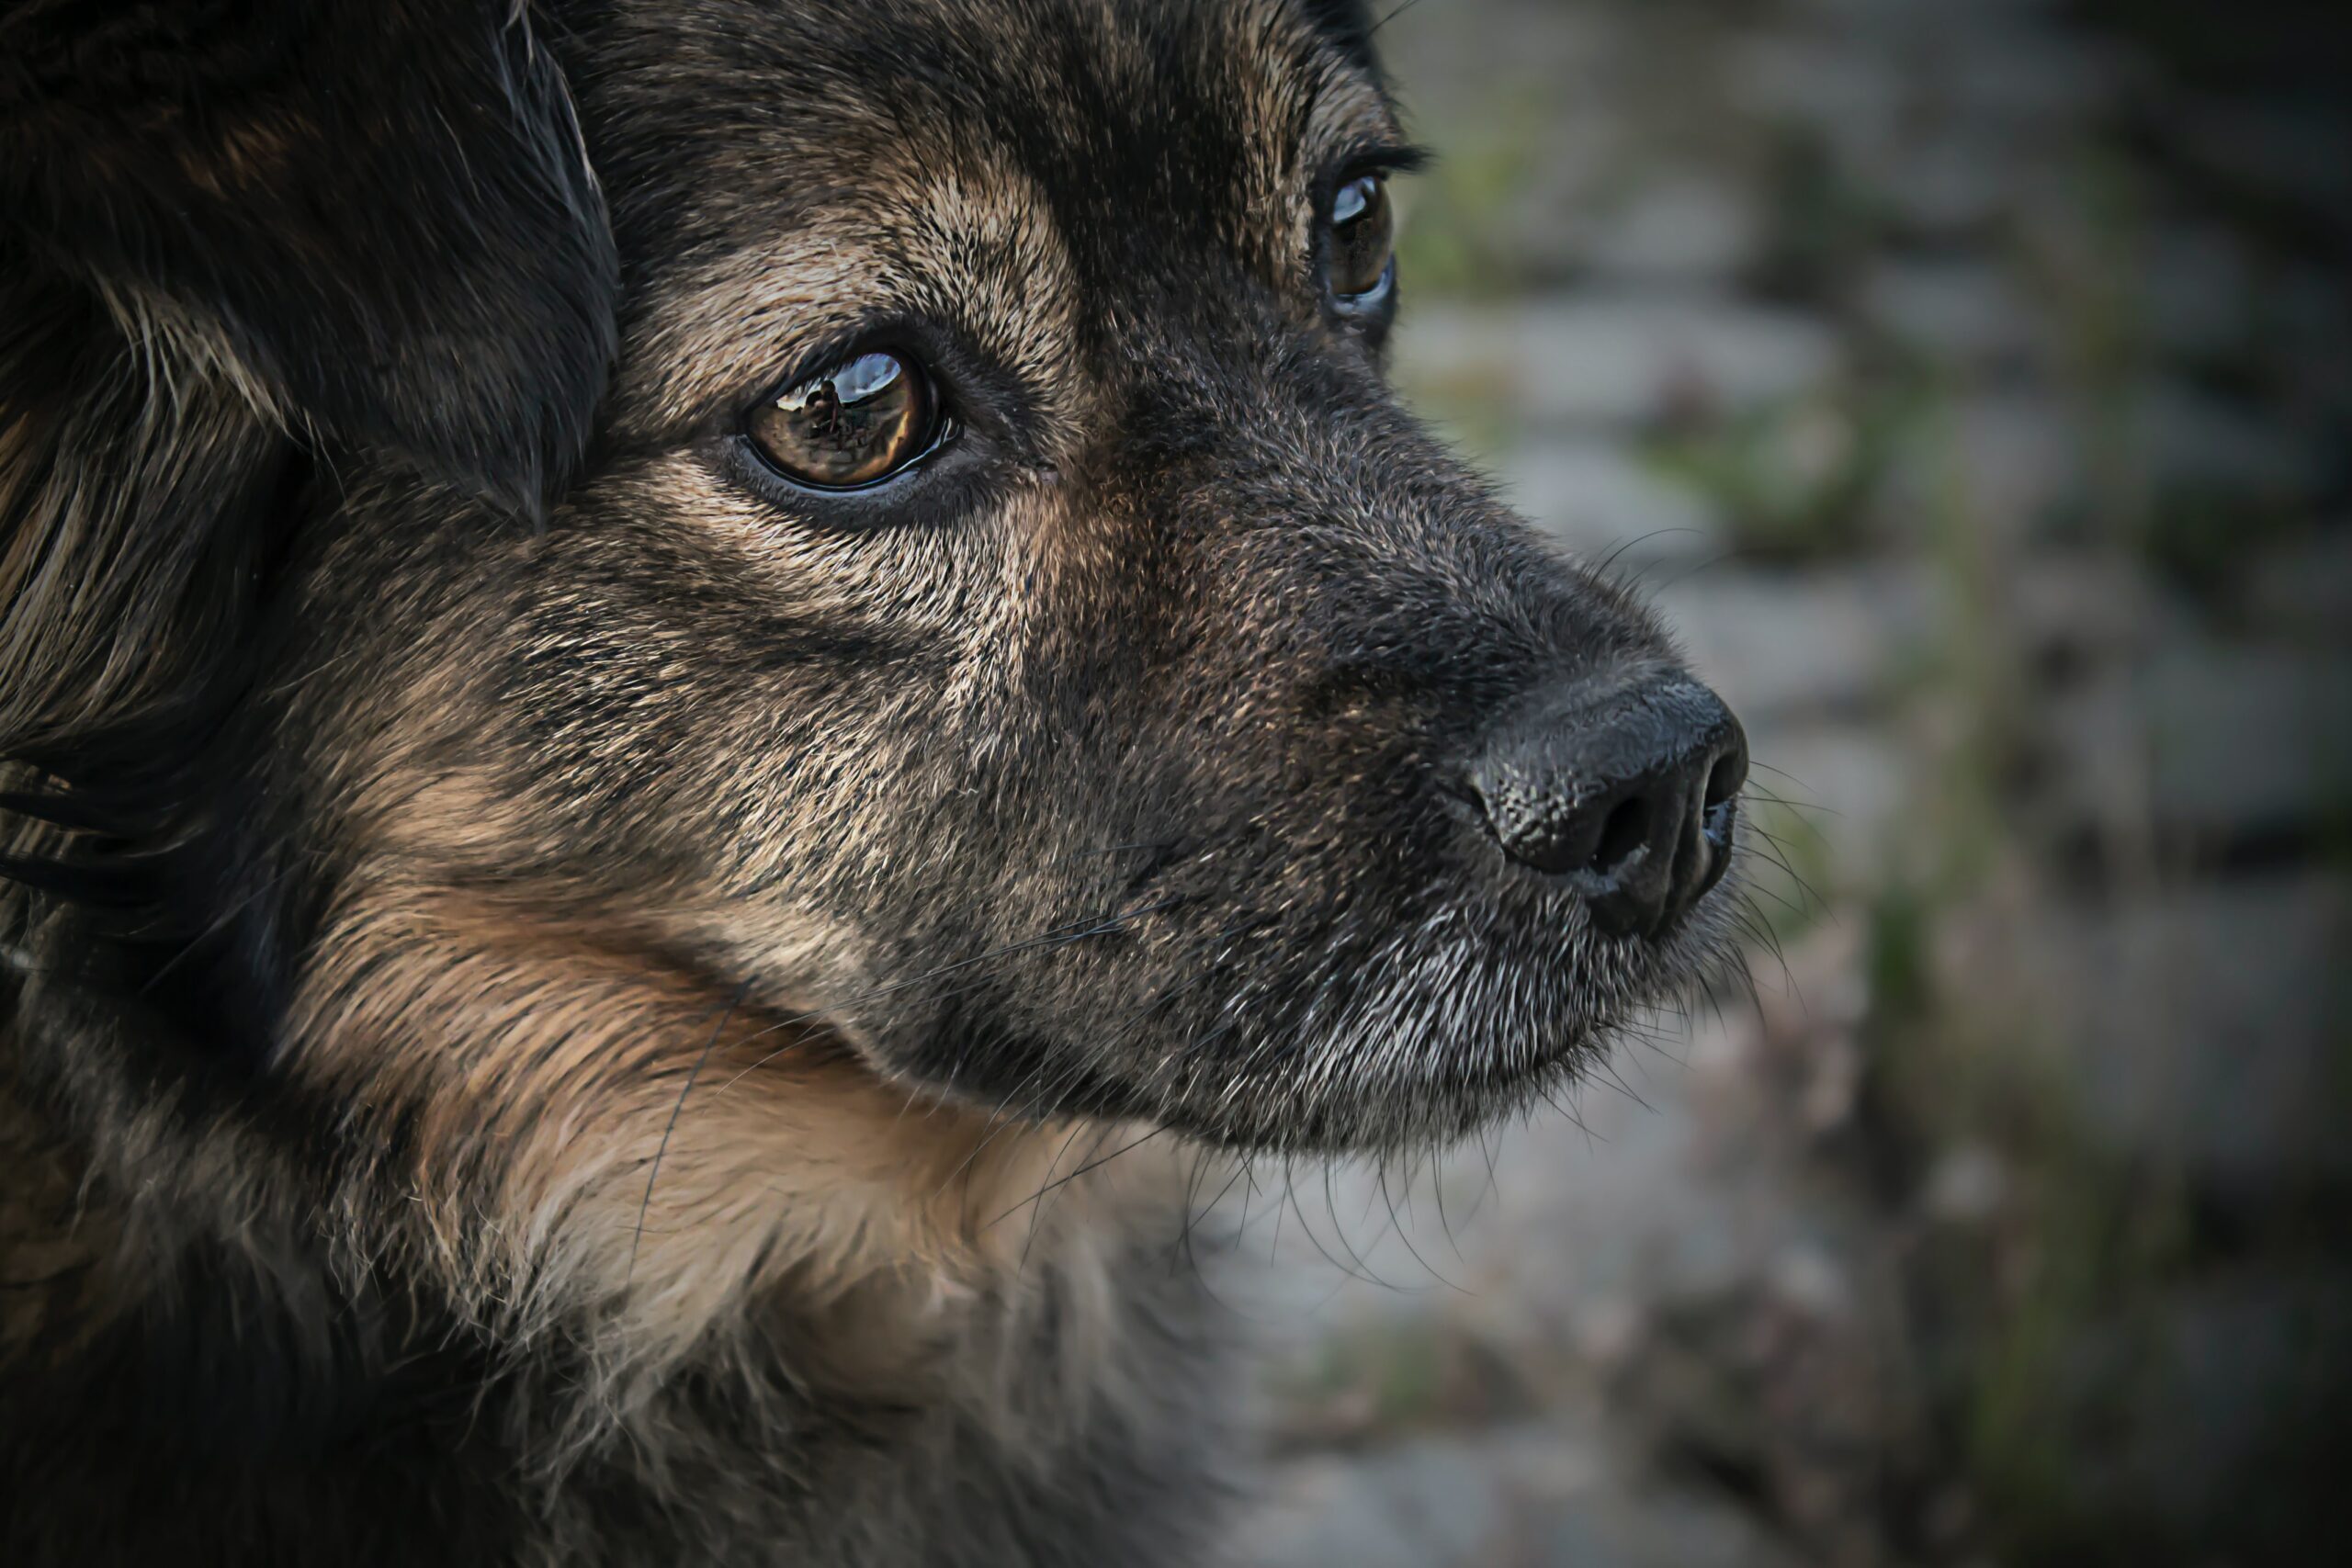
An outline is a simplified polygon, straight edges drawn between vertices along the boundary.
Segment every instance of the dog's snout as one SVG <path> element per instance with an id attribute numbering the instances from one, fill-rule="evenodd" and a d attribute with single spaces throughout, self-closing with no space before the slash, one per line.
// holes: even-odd
<path id="1" fill-rule="evenodd" d="M 1716 694 L 1679 673 L 1625 682 L 1581 682 L 1546 694 L 1498 728 L 1470 771 L 1470 781 L 1495 840 L 1511 861 L 1565 880 L 1583 897 L 1597 925 L 1613 934 L 1657 934 L 1669 927 L 1721 878 L 1730 860 L 1734 813 L 1748 764 L 1744 731 Z"/>

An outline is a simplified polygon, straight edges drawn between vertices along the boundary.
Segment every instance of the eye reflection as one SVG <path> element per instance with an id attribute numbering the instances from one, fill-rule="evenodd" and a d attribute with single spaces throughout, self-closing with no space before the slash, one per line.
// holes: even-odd
<path id="1" fill-rule="evenodd" d="M 898 354 L 878 351 L 862 354 L 781 393 L 756 408 L 747 422 L 746 435 L 773 467 L 791 479 L 819 489 L 849 489 L 877 482 L 910 464 L 930 448 L 938 431 L 937 398 L 921 367 Z"/>
<path id="2" fill-rule="evenodd" d="M 1387 278 L 1393 253 L 1394 223 L 1385 181 L 1379 175 L 1363 175 L 1345 182 L 1335 194 L 1330 217 L 1330 241 L 1328 271 L 1330 291 L 1341 300 L 1358 299 L 1380 291 Z"/>

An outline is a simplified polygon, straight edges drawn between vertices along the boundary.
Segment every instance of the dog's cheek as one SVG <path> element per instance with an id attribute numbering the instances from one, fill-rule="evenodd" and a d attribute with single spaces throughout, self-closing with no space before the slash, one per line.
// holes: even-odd
<path id="1" fill-rule="evenodd" d="M 1025 571 L 1007 545 L 1022 525 L 1000 510 L 947 527 L 826 528 L 722 482 L 693 454 L 674 454 L 602 476 L 579 495 L 554 535 L 504 571 L 510 587 L 480 618 L 516 627 L 486 650 L 470 721 L 493 737 L 502 785 L 567 828 L 575 869 L 591 869 L 597 856 L 667 866 L 676 895 L 701 904 L 737 901 L 751 921 L 782 902 L 822 902 L 862 924 L 897 919 L 910 901 L 968 900 L 969 848 L 1007 797 L 1011 759 L 1034 749 L 1016 699 L 1035 639 Z"/>

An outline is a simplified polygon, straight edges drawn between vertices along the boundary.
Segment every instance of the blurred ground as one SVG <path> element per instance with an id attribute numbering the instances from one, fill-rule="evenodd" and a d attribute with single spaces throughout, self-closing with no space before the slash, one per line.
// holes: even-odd
<path id="1" fill-rule="evenodd" d="M 2333 1534 L 2352 1365 L 2352 170 L 2341 39 L 2325 6 L 1998 0 L 1418 0 L 1381 33 L 1419 133 L 1444 159 L 1410 194 L 1399 380 L 1548 530 L 1646 585 L 1748 727 L 1758 770 L 1753 996 L 1669 1020 L 1575 1100 L 1432 1171 L 1356 1172 L 1291 1204 L 1242 1190 L 1250 1243 L 1283 1260 L 1271 1301 L 1242 1305 L 1287 1348 L 1267 1388 L 1281 1441 L 1274 1507 L 1253 1539 L 1279 1563 L 1616 1565 L 2306 1562 Z"/>

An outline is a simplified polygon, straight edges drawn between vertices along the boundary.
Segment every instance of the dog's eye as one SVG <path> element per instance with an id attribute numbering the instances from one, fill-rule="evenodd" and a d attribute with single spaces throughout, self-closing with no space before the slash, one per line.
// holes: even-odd
<path id="1" fill-rule="evenodd" d="M 1342 300 L 1354 300 L 1379 291 L 1386 281 L 1392 258 L 1394 223 L 1384 178 L 1369 173 L 1346 181 L 1336 193 L 1330 216 L 1329 285 L 1334 295 Z"/>
<path id="2" fill-rule="evenodd" d="M 881 481 L 929 451 L 939 432 L 938 400 L 922 368 L 910 359 L 889 352 L 869 352 L 854 357 L 759 404 L 749 418 L 746 434 L 766 460 L 788 479 L 819 489 L 852 489 Z"/>

